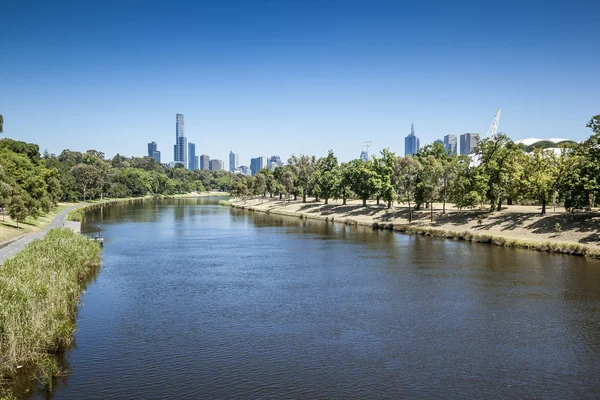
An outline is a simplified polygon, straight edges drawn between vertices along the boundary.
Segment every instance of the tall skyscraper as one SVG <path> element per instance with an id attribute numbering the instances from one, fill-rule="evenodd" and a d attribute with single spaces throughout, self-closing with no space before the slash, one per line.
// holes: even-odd
<path id="1" fill-rule="evenodd" d="M 189 141 L 188 146 L 188 169 L 192 171 L 199 168 L 196 161 L 197 159 L 195 151 L 195 144 Z"/>
<path id="2" fill-rule="evenodd" d="M 215 171 L 220 171 L 224 169 L 224 164 L 222 160 L 215 159 L 211 159 L 213 160 L 210 160 L 210 170 Z"/>
<path id="3" fill-rule="evenodd" d="M 479 141 L 479 134 L 473 133 L 465 133 L 460 136 L 460 155 L 467 155 L 471 154 L 477 145 Z"/>
<path id="4" fill-rule="evenodd" d="M 176 114 L 176 142 L 174 146 L 174 161 L 182 163 L 184 166 L 188 166 L 188 152 L 187 139 L 184 133 L 184 114 Z"/>
<path id="5" fill-rule="evenodd" d="M 263 157 L 252 158 L 250 167 L 251 171 L 251 175 L 255 175 L 262 169 L 268 166 L 268 158 L 263 156 Z"/>
<path id="6" fill-rule="evenodd" d="M 449 134 L 445 136 L 444 137 L 444 146 L 447 152 L 452 155 L 457 154 L 457 139 L 456 135 Z"/>
<path id="7" fill-rule="evenodd" d="M 159 163 L 161 162 L 161 155 L 160 151 L 157 150 L 157 143 L 155 142 L 151 142 L 149 143 L 148 144 L 148 156 L 154 159 Z"/>
<path id="8" fill-rule="evenodd" d="M 200 162 L 199 169 L 202 170 L 209 170 L 210 168 L 210 157 L 207 155 L 204 154 L 200 156 Z"/>
<path id="9" fill-rule="evenodd" d="M 420 143 L 419 138 L 415 135 L 414 124 L 413 122 L 411 125 L 411 133 L 407 136 L 405 138 L 405 156 L 408 155 L 414 155 L 418 151 L 420 147 Z"/>
<path id="10" fill-rule="evenodd" d="M 439 139 L 437 139 L 433 142 L 436 143 L 438 143 L 444 145 L 444 144 L 443 140 Z"/>
<path id="11" fill-rule="evenodd" d="M 239 166 L 239 154 L 237 154 L 233 153 L 230 149 L 229 158 L 229 172 L 234 172 Z"/>

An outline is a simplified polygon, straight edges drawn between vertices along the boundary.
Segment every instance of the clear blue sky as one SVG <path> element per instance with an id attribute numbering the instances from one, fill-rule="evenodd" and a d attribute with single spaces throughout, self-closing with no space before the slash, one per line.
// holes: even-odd
<path id="1" fill-rule="evenodd" d="M 41 2 L 2 0 L 0 10 L 0 112 L 5 118 L 5 136 L 36 143 L 56 154 L 65 148 L 82 151 L 94 148 L 112 158 L 113 154 L 145 156 L 148 141 L 156 141 L 165 161 L 172 161 L 176 113 L 184 113 L 188 140 L 197 143 L 197 153 L 225 160 L 230 148 L 239 153 L 242 164 L 259 155 L 323 154 L 333 148 L 342 161 L 358 157 L 363 141 L 372 140 L 374 152 L 386 146 L 401 154 L 413 120 L 422 145 L 449 133 L 486 132 L 498 107 L 503 108 L 499 129 L 515 139 L 530 137 L 567 137 L 583 141 L 591 132 L 584 126 L 591 116 L 600 113 L 599 1 L 398 1 L 220 1 L 195 3 L 110 1 Z"/>

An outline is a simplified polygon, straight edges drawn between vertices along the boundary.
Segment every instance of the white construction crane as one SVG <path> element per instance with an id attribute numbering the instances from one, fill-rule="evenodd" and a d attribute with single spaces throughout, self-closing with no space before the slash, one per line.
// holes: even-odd
<path id="1" fill-rule="evenodd" d="M 493 137 L 496 135 L 498 128 L 500 116 L 500 109 L 497 109 L 496 112 L 494 119 L 491 125 L 488 130 L 487 135 L 487 137 Z"/>

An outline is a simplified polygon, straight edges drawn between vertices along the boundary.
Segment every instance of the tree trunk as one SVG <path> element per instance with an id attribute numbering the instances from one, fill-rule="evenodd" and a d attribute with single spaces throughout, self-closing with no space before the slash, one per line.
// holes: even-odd
<path id="1" fill-rule="evenodd" d="M 279 194 L 279 198 L 281 201 L 282 197 L 282 193 Z"/>
<path id="2" fill-rule="evenodd" d="M 433 200 L 430 204 L 430 220 L 433 221 Z"/>
<path id="3" fill-rule="evenodd" d="M 392 201 L 388 201 L 387 204 L 387 208 L 390 209 L 392 205 Z"/>
<path id="4" fill-rule="evenodd" d="M 328 202 L 328 198 L 326 196 L 324 204 L 326 204 L 327 206 Z"/>
<path id="5" fill-rule="evenodd" d="M 342 197 L 343 201 L 343 205 L 344 205 L 348 204 L 345 202 L 347 201 L 346 196 L 344 196 Z"/>
<path id="6" fill-rule="evenodd" d="M 380 203 L 380 196 L 377 196 L 376 199 L 376 204 L 379 205 Z"/>
<path id="7" fill-rule="evenodd" d="M 306 203 L 306 198 L 307 194 L 305 190 L 303 190 L 303 198 L 302 202 L 305 203 Z"/>
<path id="8" fill-rule="evenodd" d="M 512 198 L 508 198 L 507 201 L 507 205 L 512 205 L 513 203 Z"/>
<path id="9" fill-rule="evenodd" d="M 411 204 L 409 198 L 408 201 L 408 208 L 409 216 L 408 220 L 409 218 L 409 223 L 413 222 L 412 221 L 412 217 Z"/>
<path id="10" fill-rule="evenodd" d="M 498 204 L 497 211 L 501 211 L 502 207 L 502 199 L 499 199 Z"/>
<path id="11" fill-rule="evenodd" d="M 367 199 L 365 198 L 361 199 L 363 200 L 363 202 L 362 206 L 365 207 L 368 205 L 366 203 Z"/>
<path id="12" fill-rule="evenodd" d="M 542 209 L 541 214 L 546 214 L 546 199 L 543 199 L 542 202 Z"/>
<path id="13" fill-rule="evenodd" d="M 297 193 L 294 193 L 294 201 L 298 200 L 297 199 Z"/>

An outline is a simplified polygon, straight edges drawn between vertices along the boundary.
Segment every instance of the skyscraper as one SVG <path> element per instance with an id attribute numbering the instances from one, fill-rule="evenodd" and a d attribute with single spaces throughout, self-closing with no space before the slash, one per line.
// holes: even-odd
<path id="1" fill-rule="evenodd" d="M 251 171 L 251 175 L 255 175 L 262 169 L 268 166 L 268 158 L 263 156 L 255 158 L 251 158 L 251 163 L 250 167 Z"/>
<path id="2" fill-rule="evenodd" d="M 154 159 L 159 163 L 161 162 L 161 155 L 160 151 L 157 150 L 157 143 L 155 142 L 151 142 L 149 143 L 148 144 L 148 156 Z"/>
<path id="3" fill-rule="evenodd" d="M 195 144 L 189 141 L 188 146 L 188 161 L 189 159 L 188 168 L 189 170 L 193 171 L 196 169 L 198 169 L 196 153 L 195 152 Z"/>
<path id="4" fill-rule="evenodd" d="M 420 147 L 420 143 L 419 138 L 415 135 L 414 124 L 413 122 L 411 125 L 411 133 L 407 136 L 405 138 L 405 156 L 408 155 L 414 155 L 418 151 Z"/>
<path id="5" fill-rule="evenodd" d="M 444 137 L 444 145 L 447 152 L 452 155 L 457 154 L 457 139 L 456 135 L 449 134 L 445 136 Z"/>
<path id="6" fill-rule="evenodd" d="M 204 154 L 200 156 L 200 162 L 199 169 L 202 170 L 209 170 L 210 168 L 210 157 L 207 155 Z"/>
<path id="7" fill-rule="evenodd" d="M 460 136 L 460 155 L 467 155 L 471 154 L 477 145 L 479 141 L 479 134 L 473 133 L 465 133 Z"/>
<path id="8" fill-rule="evenodd" d="M 229 158 L 229 172 L 234 172 L 239 166 L 239 154 L 237 154 L 233 153 L 230 149 Z"/>
<path id="9" fill-rule="evenodd" d="M 438 143 L 444 145 L 444 144 L 443 140 L 439 139 L 437 139 L 433 142 L 436 143 Z"/>
<path id="10" fill-rule="evenodd" d="M 213 160 L 210 160 L 210 170 L 215 171 L 219 171 L 224 169 L 224 164 L 222 160 L 215 159 L 211 159 Z"/>
<path id="11" fill-rule="evenodd" d="M 184 133 L 184 114 L 176 114 L 176 142 L 174 146 L 174 161 L 181 162 L 184 166 L 188 166 L 188 152 L 187 139 Z"/>

